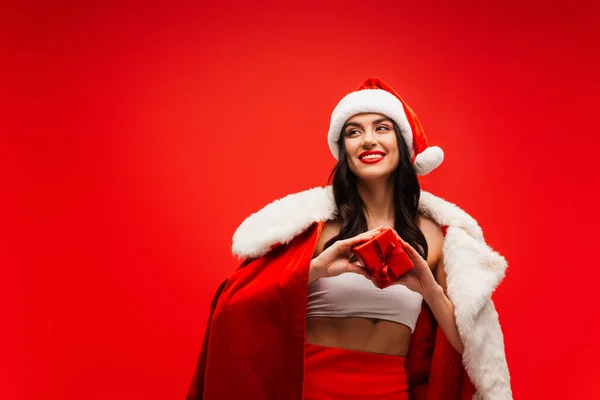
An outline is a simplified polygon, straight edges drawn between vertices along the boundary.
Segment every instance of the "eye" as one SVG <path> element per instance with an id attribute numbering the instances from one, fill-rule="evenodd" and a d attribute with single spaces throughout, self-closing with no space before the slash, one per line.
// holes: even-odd
<path id="1" fill-rule="evenodd" d="M 377 131 L 388 131 L 391 129 L 386 125 L 381 125 L 376 128 Z"/>
<path id="2" fill-rule="evenodd" d="M 359 132 L 359 131 L 355 129 L 352 129 L 346 132 L 346 136 L 351 136 L 355 134 L 358 134 Z"/>

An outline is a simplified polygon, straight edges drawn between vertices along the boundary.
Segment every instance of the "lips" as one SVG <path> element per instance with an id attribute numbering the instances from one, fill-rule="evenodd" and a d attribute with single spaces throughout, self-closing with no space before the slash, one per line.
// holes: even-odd
<path id="1" fill-rule="evenodd" d="M 379 162 L 384 159 L 385 155 L 387 154 L 381 151 L 366 151 L 362 153 L 361 153 L 358 158 L 362 163 L 367 164 L 374 164 Z"/>

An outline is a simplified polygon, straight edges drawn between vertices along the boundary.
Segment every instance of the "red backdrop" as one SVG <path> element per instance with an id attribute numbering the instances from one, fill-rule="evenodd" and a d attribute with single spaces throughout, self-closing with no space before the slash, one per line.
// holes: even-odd
<path id="1" fill-rule="evenodd" d="M 369 76 L 379 76 L 395 87 L 420 117 L 431 144 L 443 147 L 447 159 L 434 173 L 421 179 L 422 187 L 457 204 L 479 220 L 488 242 L 509 260 L 507 276 L 495 296 L 504 332 L 515 397 L 523 399 L 600 399 L 598 327 L 595 318 L 598 301 L 597 209 L 589 209 L 597 199 L 598 102 L 597 7 L 573 2 L 439 4 L 372 0 L 368 2 L 302 2 L 249 4 L 227 1 L 178 6 L 155 3 L 123 6 L 92 6 L 70 1 L 26 1 L 4 4 L 0 26 L 2 52 L 0 149 L 1 217 L 2 393 L 4 399 L 183 399 L 191 378 L 206 324 L 210 299 L 219 282 L 238 265 L 230 251 L 232 232 L 246 216 L 287 193 L 324 184 L 334 162 L 325 143 L 329 117 L 337 101 Z"/>

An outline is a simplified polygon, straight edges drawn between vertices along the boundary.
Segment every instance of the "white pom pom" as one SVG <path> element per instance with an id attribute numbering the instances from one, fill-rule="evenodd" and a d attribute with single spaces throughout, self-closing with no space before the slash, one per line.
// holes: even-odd
<path id="1" fill-rule="evenodd" d="M 436 146 L 432 146 L 425 149 L 425 150 L 418 154 L 415 160 L 414 165 L 415 172 L 419 175 L 425 175 L 429 173 L 439 166 L 442 162 L 444 158 L 444 152 L 440 147 Z"/>

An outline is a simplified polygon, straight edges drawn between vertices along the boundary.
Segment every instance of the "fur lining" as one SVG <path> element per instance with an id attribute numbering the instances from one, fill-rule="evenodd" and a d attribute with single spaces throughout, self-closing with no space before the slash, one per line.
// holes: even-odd
<path id="1" fill-rule="evenodd" d="M 263 256 L 276 244 L 286 244 L 299 234 L 310 227 L 315 221 L 325 221 L 335 217 L 335 204 L 331 186 L 323 188 L 319 187 L 296 193 L 290 194 L 267 205 L 262 209 L 246 218 L 234 233 L 232 249 L 233 254 L 241 258 L 251 258 Z"/>
<path id="2" fill-rule="evenodd" d="M 305 230 L 314 222 L 332 219 L 336 213 L 332 186 L 314 188 L 285 196 L 270 203 L 257 212 L 246 218 L 236 230 L 233 236 L 233 243 L 232 248 L 233 254 L 241 258 L 260 257 L 267 253 L 273 245 L 286 243 Z M 422 189 L 419 204 L 419 211 L 440 225 L 452 226 L 464 229 L 468 234 L 479 241 L 484 242 L 482 230 L 474 219 L 459 207 Z"/>
<path id="3" fill-rule="evenodd" d="M 477 390 L 474 399 L 512 399 L 509 372 L 505 356 L 504 340 L 497 313 L 491 298 L 491 294 L 504 277 L 507 264 L 505 259 L 483 242 L 475 239 L 464 230 L 450 225 L 447 232 L 442 251 L 447 280 L 447 293 L 455 308 L 455 317 L 460 336 L 464 345 L 463 364 Z"/>
<path id="4" fill-rule="evenodd" d="M 463 363 L 477 391 L 473 399 L 512 399 L 509 372 L 505 356 L 504 340 L 497 313 L 491 298 L 493 292 L 505 276 L 507 265 L 506 259 L 485 243 L 483 232 L 476 220 L 456 205 L 432 194 L 422 190 L 419 205 L 419 211 L 440 225 L 448 225 L 448 229 L 442 251 L 447 280 L 448 297 L 455 306 L 455 317 L 464 347 Z M 241 258 L 262 256 L 277 244 L 286 244 L 317 221 L 325 221 L 335 217 L 336 209 L 331 186 L 315 188 L 286 196 L 267 205 L 262 209 L 248 217 L 237 229 L 233 237 L 233 253 Z"/>

